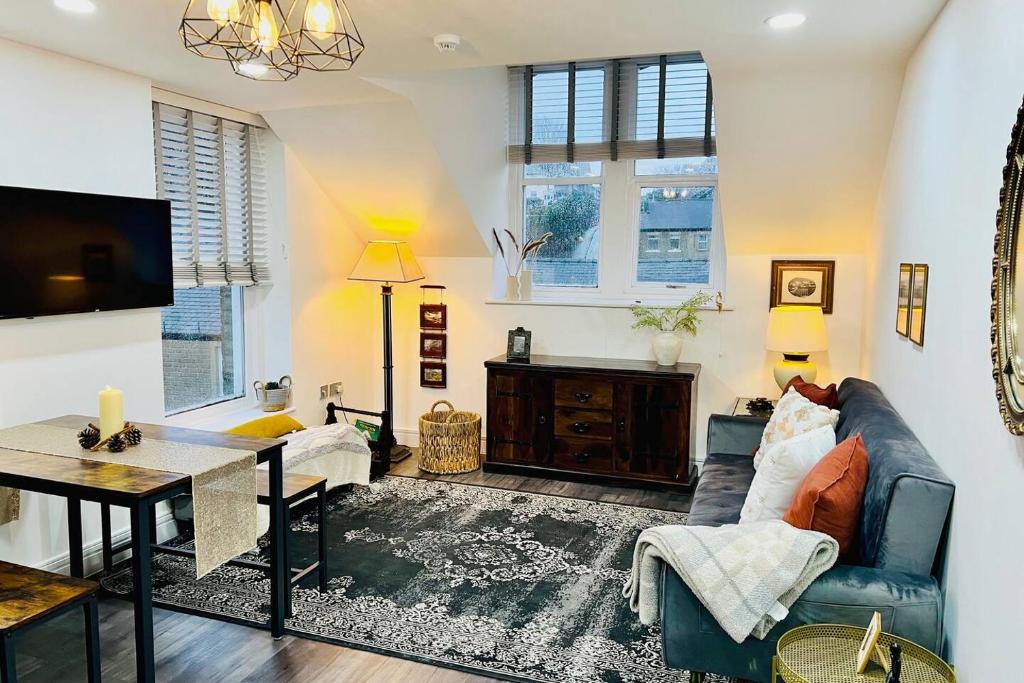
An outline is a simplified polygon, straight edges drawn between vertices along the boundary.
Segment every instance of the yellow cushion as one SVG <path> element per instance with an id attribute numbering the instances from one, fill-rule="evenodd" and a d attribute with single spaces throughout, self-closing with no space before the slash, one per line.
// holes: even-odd
<path id="1" fill-rule="evenodd" d="M 288 414 L 280 414 L 265 417 L 246 422 L 230 429 L 226 433 L 243 436 L 258 438 L 275 438 L 286 434 L 305 429 L 303 425 Z"/>

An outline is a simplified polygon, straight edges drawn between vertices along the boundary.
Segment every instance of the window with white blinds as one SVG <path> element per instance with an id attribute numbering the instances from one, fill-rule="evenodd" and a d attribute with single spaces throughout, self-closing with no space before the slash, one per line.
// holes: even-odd
<path id="1" fill-rule="evenodd" d="M 668 55 L 509 68 L 509 161 L 524 164 L 685 157 L 712 157 L 716 155 L 713 91 L 710 73 L 700 53 L 684 53 Z"/>
<path id="2" fill-rule="evenodd" d="M 171 200 L 173 261 L 175 286 L 181 288 L 268 284 L 270 280 L 267 238 L 267 194 L 265 169 L 260 143 L 261 131 L 258 127 L 156 102 L 153 106 L 158 197 Z"/>

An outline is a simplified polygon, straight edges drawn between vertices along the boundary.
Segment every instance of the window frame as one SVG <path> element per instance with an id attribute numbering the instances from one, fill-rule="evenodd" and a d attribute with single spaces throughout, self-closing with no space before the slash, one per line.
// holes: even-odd
<path id="1" fill-rule="evenodd" d="M 576 295 L 591 297 L 602 294 L 602 272 L 604 268 L 605 240 L 605 210 L 606 174 L 608 162 L 599 162 L 601 166 L 601 175 L 588 176 L 526 177 L 525 165 L 520 163 L 510 163 L 510 223 L 513 232 L 523 244 L 525 233 L 525 219 L 524 208 L 526 187 L 542 185 L 598 185 L 600 194 L 600 206 L 598 222 L 599 250 L 597 269 L 597 287 L 569 285 L 545 285 L 534 283 L 532 288 L 544 297 L 558 298 L 558 293 L 570 292 Z M 499 255 L 498 264 L 502 263 Z"/>
<path id="2" fill-rule="evenodd" d="M 624 305 L 641 301 L 655 305 L 676 303 L 699 292 L 725 293 L 726 257 L 718 174 L 664 175 L 636 175 L 634 158 L 615 161 L 602 160 L 600 176 L 526 178 L 525 165 L 519 162 L 509 162 L 509 179 L 508 196 L 510 224 L 517 238 L 522 238 L 525 230 L 523 206 L 525 187 L 529 185 L 582 184 L 599 185 L 601 194 L 599 225 L 600 244 L 597 287 L 533 285 L 534 299 L 543 302 Z M 715 188 L 711 236 L 709 240 L 709 284 L 637 283 L 637 256 L 639 252 L 640 196 L 642 187 L 710 187 Z M 503 298 L 505 273 L 500 256 L 495 255 L 495 299 Z M 611 255 L 629 253 L 629 259 L 616 258 Z"/>
<path id="3" fill-rule="evenodd" d="M 628 160 L 629 187 L 628 192 L 630 228 L 631 235 L 630 266 L 627 294 L 648 298 L 667 291 L 675 293 L 669 295 L 678 299 L 678 292 L 684 291 L 686 296 L 702 292 L 724 292 L 725 246 L 721 215 L 719 179 L 718 174 L 654 175 L 636 175 L 634 160 Z M 640 226 L 641 195 L 644 188 L 667 188 L 691 188 L 714 187 L 711 234 L 709 238 L 709 283 L 682 284 L 659 282 L 638 282 L 638 259 L 641 235 Z M 680 231 L 680 244 L 683 239 Z"/>

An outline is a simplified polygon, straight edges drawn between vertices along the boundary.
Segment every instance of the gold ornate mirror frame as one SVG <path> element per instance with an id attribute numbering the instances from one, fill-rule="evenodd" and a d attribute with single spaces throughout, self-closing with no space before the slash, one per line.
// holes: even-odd
<path id="1" fill-rule="evenodd" d="M 1024 242 L 1021 238 L 1022 201 L 1024 192 L 1024 105 L 1019 110 L 1008 149 L 1003 184 L 1000 195 L 1000 208 L 997 215 L 997 229 L 993 264 L 992 307 L 992 348 L 993 370 L 1000 410 L 1006 427 L 1013 434 L 1024 435 L 1024 329 L 1018 330 L 1018 319 L 1024 321 Z"/>

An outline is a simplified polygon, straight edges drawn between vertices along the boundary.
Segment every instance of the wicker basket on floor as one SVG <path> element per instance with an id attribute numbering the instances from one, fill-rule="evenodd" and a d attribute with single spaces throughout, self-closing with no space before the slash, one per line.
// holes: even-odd
<path id="1" fill-rule="evenodd" d="M 481 417 L 477 413 L 456 410 L 450 402 L 442 400 L 434 403 L 429 412 L 422 415 L 419 420 L 419 468 L 424 471 L 436 474 L 452 474 L 470 472 L 480 468 L 480 453 Z M 448 410 L 437 410 L 439 405 L 446 405 Z"/>

